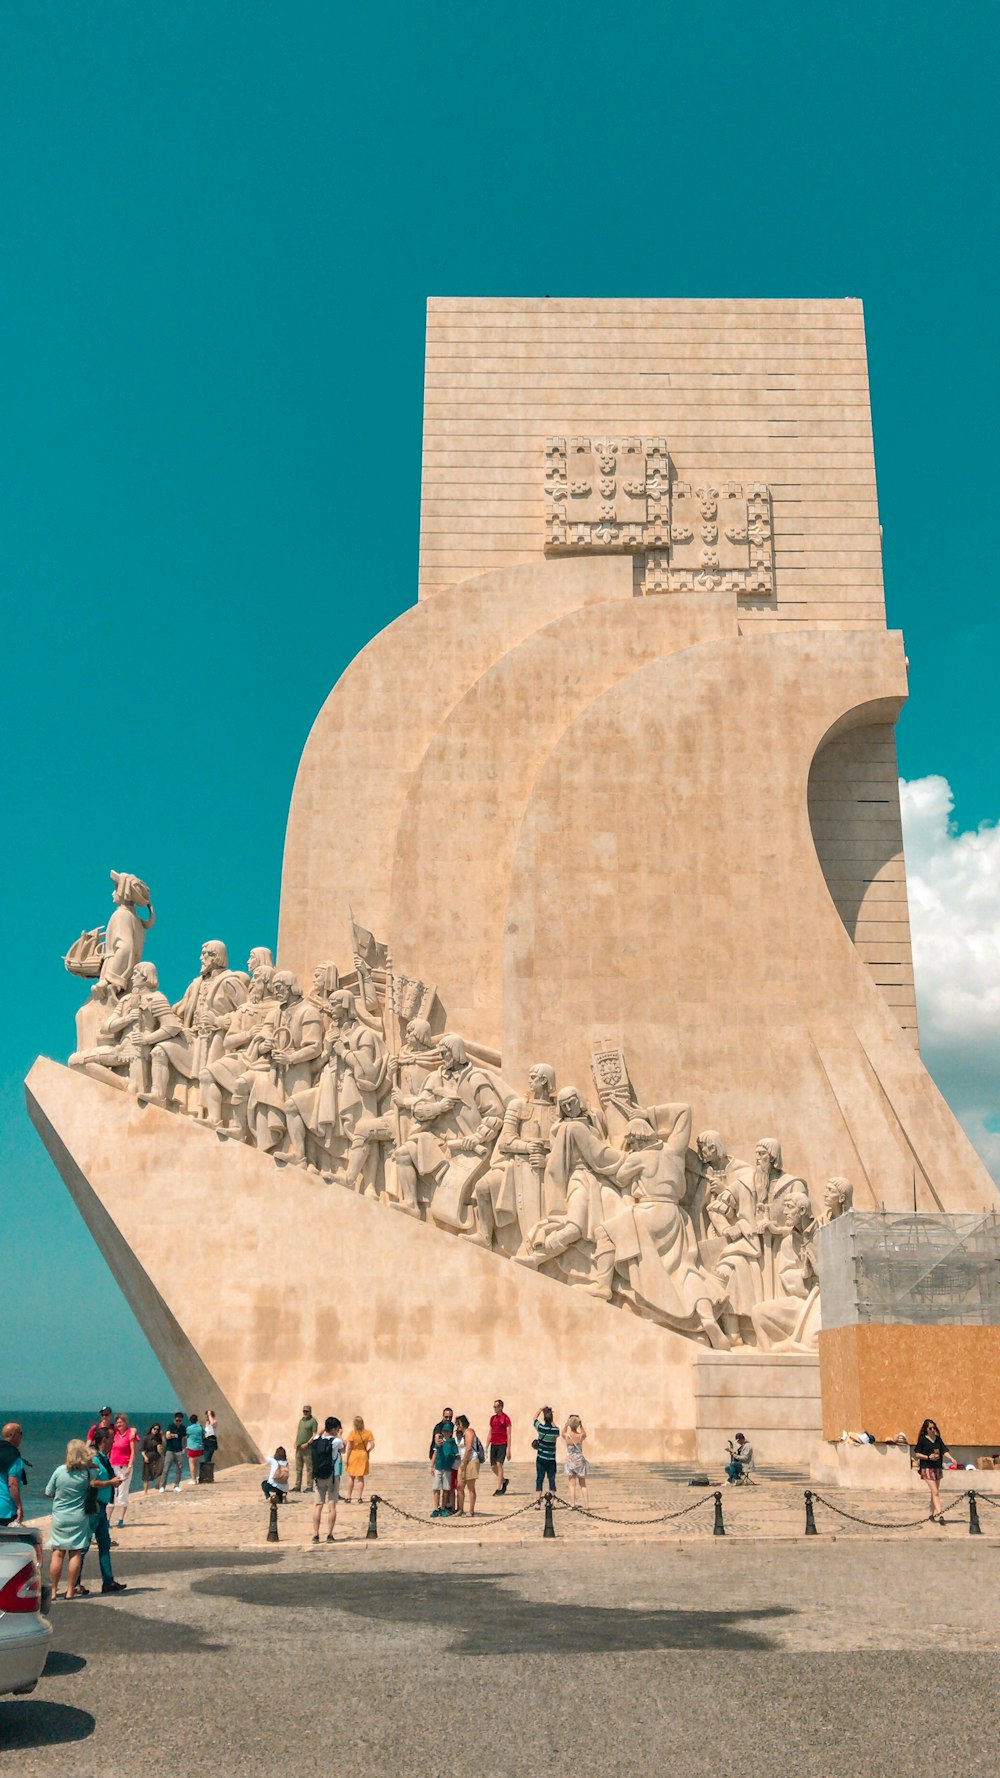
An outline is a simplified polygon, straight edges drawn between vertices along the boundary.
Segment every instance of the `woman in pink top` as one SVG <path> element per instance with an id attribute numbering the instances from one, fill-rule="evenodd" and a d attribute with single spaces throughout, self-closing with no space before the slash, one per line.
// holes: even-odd
<path id="1" fill-rule="evenodd" d="M 137 1430 L 129 1424 L 127 1415 L 120 1413 L 115 1417 L 113 1438 L 109 1455 L 112 1467 L 121 1472 L 121 1479 L 114 1496 L 118 1513 L 117 1524 L 119 1528 L 124 1525 L 130 1491 L 135 1455 L 140 1443 L 140 1436 Z"/>

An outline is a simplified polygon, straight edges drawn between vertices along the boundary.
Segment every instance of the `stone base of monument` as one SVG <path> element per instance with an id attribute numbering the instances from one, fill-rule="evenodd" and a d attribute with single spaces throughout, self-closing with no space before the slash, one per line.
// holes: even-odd
<path id="1" fill-rule="evenodd" d="M 723 1459 L 727 1440 L 740 1430 L 754 1447 L 758 1466 L 801 1469 L 806 1474 L 821 1434 L 820 1370 L 815 1355 L 770 1353 L 757 1350 L 730 1353 L 699 1350 L 693 1363 L 698 1459 L 716 1470 Z"/>
<path id="2" fill-rule="evenodd" d="M 685 1337 L 542 1276 L 297 1168 L 277 1169 L 265 1154 L 218 1137 L 195 1119 L 156 1108 L 47 1059 L 37 1060 L 26 1083 L 31 1117 L 187 1411 L 217 1409 L 223 1462 L 252 1460 L 287 1439 L 305 1402 L 319 1415 L 364 1416 L 381 1461 L 425 1460 L 430 1432 L 444 1405 L 469 1414 L 483 1437 L 494 1399 L 501 1396 L 513 1421 L 513 1453 L 519 1462 L 530 1455 L 531 1421 L 541 1405 L 551 1403 L 561 1423 L 573 1411 L 583 1415 L 595 1459 L 615 1461 L 719 1461 L 726 1437 L 736 1428 L 758 1437 L 765 1460 L 798 1461 L 809 1431 L 818 1434 L 814 1360 L 716 1356 Z M 699 1433 L 699 1401 L 714 1418 Z"/>

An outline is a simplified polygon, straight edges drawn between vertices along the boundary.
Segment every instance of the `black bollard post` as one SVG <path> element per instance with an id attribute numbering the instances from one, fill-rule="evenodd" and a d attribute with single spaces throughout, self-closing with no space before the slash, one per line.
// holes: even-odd
<path id="1" fill-rule="evenodd" d="M 721 1490 L 714 1493 L 714 1517 L 713 1536 L 725 1536 L 725 1528 L 723 1515 Z"/>
<path id="2" fill-rule="evenodd" d="M 366 1534 L 366 1540 L 378 1540 L 377 1511 L 380 1497 L 374 1494 L 370 1498 L 369 1522 Z"/>
<path id="3" fill-rule="evenodd" d="M 552 1493 L 546 1493 L 543 1538 L 555 1538 L 555 1532 L 553 1518 Z"/>
<path id="4" fill-rule="evenodd" d="M 278 1505 L 276 1497 L 272 1495 L 269 1502 L 269 1520 L 266 1541 L 272 1543 L 279 1541 L 278 1526 Z"/>
<path id="5" fill-rule="evenodd" d="M 805 1535 L 818 1535 L 814 1516 L 813 1495 L 810 1490 L 804 1490 L 805 1506 Z"/>
<path id="6" fill-rule="evenodd" d="M 969 1535 L 981 1535 L 981 1527 L 978 1514 L 976 1491 L 970 1490 L 968 1494 L 969 1508 Z"/>

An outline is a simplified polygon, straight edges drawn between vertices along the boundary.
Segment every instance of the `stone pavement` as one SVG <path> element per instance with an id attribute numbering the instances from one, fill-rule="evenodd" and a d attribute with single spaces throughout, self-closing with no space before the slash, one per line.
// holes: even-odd
<path id="1" fill-rule="evenodd" d="M 378 1515 L 379 1542 L 400 1546 L 481 1545 L 497 1551 L 540 1539 L 544 1514 L 532 1509 L 534 1465 L 514 1464 L 510 1488 L 503 1500 L 494 1497 L 492 1475 L 483 1471 L 476 1518 L 433 1520 L 430 1475 L 423 1464 L 378 1465 L 373 1469 L 364 1505 L 339 1503 L 336 1543 L 365 1543 L 372 1492 L 384 1499 Z M 578 1543 L 613 1541 L 665 1542 L 713 1537 L 714 1489 L 693 1488 L 663 1465 L 638 1464 L 591 1470 L 590 1507 L 599 1518 L 589 1519 L 560 1505 L 553 1518 L 557 1539 Z M 112 1533 L 122 1553 L 168 1549 L 256 1549 L 265 1543 L 269 1513 L 259 1487 L 263 1468 L 247 1466 L 221 1470 L 214 1486 L 183 1486 L 180 1492 L 132 1494 L 125 1527 Z M 908 1494 L 828 1488 L 814 1489 L 817 1532 L 824 1537 L 951 1539 L 968 1534 L 968 1506 L 957 1477 L 954 1489 L 943 1495 L 948 1523 L 944 1529 L 927 1521 L 928 1498 L 922 1486 Z M 764 1540 L 802 1537 L 805 1526 L 803 1491 L 808 1481 L 759 1479 L 752 1487 L 728 1488 L 721 1470 L 711 1472 L 713 1484 L 720 1484 L 726 1536 Z M 278 1515 L 281 1545 L 311 1549 L 313 1495 L 293 1495 Z M 1000 1538 L 1000 1496 L 985 1497 L 979 1510 L 984 1541 Z M 565 1499 L 565 1481 L 559 1476 L 560 1497 Z"/>

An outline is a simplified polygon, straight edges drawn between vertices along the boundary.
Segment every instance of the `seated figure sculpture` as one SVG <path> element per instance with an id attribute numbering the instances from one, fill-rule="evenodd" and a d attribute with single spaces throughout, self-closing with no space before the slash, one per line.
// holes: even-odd
<path id="1" fill-rule="evenodd" d="M 681 1205 L 686 1191 L 685 1161 L 691 1132 L 691 1107 L 682 1103 L 651 1107 L 650 1115 L 631 1119 L 626 1130 L 626 1153 L 617 1169 L 616 1184 L 631 1195 L 597 1227 L 594 1260 L 596 1277 L 589 1292 L 610 1302 L 616 1282 L 638 1308 L 663 1324 L 689 1334 L 702 1333 L 712 1346 L 725 1350 L 732 1342 L 719 1326 L 718 1313 L 727 1300 L 724 1286 L 700 1266 L 692 1223 Z"/>
<path id="2" fill-rule="evenodd" d="M 470 1062 L 463 1037 L 448 1032 L 439 1039 L 441 1062 L 412 1104 L 412 1132 L 390 1157 L 395 1176 L 394 1208 L 412 1216 L 422 1215 L 418 1191 L 421 1184 L 429 1198 L 429 1215 L 438 1225 L 461 1231 L 470 1226 L 466 1212 L 476 1184 L 486 1169 L 503 1122 L 504 1102 L 490 1073 Z"/>
<path id="3" fill-rule="evenodd" d="M 132 969 L 130 992 L 112 1004 L 104 1025 L 98 1032 L 98 1047 L 70 1056 L 70 1065 L 86 1067 L 92 1075 L 108 1078 L 120 1086 L 123 1076 L 130 1091 L 138 1096 L 149 1089 L 149 1058 L 152 1045 L 180 1033 L 180 1023 L 165 994 L 160 991 L 156 966 L 149 961 L 137 963 Z"/>
<path id="4" fill-rule="evenodd" d="M 387 1054 L 383 1038 L 358 1016 L 357 1000 L 351 990 L 339 989 L 329 997 L 329 1028 L 322 1050 L 324 1064 L 314 1084 L 303 1085 L 289 1094 L 285 1110 L 293 1160 L 306 1165 L 310 1145 L 326 1177 L 331 1180 L 345 1163 L 350 1145 L 361 1117 L 375 1118 L 386 1078 Z"/>
<path id="5" fill-rule="evenodd" d="M 503 1242 L 509 1230 L 513 1242 L 506 1251 L 518 1246 L 525 1251 L 530 1234 L 545 1214 L 544 1177 L 551 1145 L 551 1131 L 557 1116 L 554 1067 L 546 1063 L 535 1063 L 529 1071 L 529 1091 L 525 1097 L 515 1097 L 508 1102 L 490 1168 L 475 1186 L 476 1227 L 464 1237 L 487 1249 Z"/>
<path id="6" fill-rule="evenodd" d="M 229 969 L 226 947 L 222 941 L 212 939 L 202 946 L 199 973 L 174 1008 L 180 1022 L 176 1034 L 152 1044 L 150 1064 L 151 1085 L 150 1092 L 139 1094 L 141 1102 L 166 1108 L 179 1082 L 185 1087 L 196 1084 L 208 1064 L 222 1054 L 224 1036 L 237 1009 L 246 1000 L 248 983 L 245 974 Z"/>

